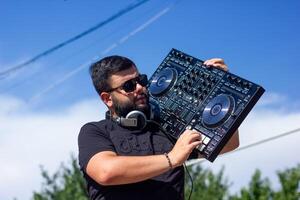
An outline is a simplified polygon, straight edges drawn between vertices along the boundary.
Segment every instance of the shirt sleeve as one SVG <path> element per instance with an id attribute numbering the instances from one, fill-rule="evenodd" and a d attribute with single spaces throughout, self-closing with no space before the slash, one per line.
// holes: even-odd
<path id="1" fill-rule="evenodd" d="M 115 153 L 115 149 L 111 140 L 110 139 L 109 134 L 105 129 L 105 127 L 100 124 L 93 123 L 89 123 L 84 125 L 81 129 L 78 137 L 79 159 L 79 164 L 82 170 L 85 171 L 88 163 L 91 158 L 96 154 L 102 151 L 114 151 Z"/>

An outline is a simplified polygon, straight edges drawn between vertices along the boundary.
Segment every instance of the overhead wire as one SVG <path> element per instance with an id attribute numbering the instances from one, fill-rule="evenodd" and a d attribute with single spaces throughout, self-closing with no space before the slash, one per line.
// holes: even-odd
<path id="1" fill-rule="evenodd" d="M 229 154 L 236 153 L 236 152 L 244 150 L 250 148 L 266 143 L 280 138 L 283 137 L 299 132 L 300 132 L 300 128 L 296 128 L 296 129 L 291 130 L 277 135 L 272 137 L 267 138 L 253 143 L 246 145 L 228 153 L 219 155 L 219 157 L 228 155 Z M 186 165 L 189 166 L 196 164 L 199 164 L 204 162 L 208 160 L 202 159 L 193 159 L 195 160 L 187 161 Z"/>
<path id="2" fill-rule="evenodd" d="M 133 36 L 147 27 L 163 15 L 167 13 L 170 9 L 173 6 L 177 4 L 181 0 L 176 0 L 176 1 L 172 3 L 168 3 L 168 6 L 161 10 L 153 16 L 150 19 L 143 23 L 128 34 L 124 36 L 116 43 L 114 43 L 102 51 L 100 55 L 101 56 L 105 55 L 111 51 L 119 45 L 126 41 L 131 37 Z M 29 103 L 37 99 L 49 91 L 57 86 L 70 78 L 82 69 L 83 69 L 88 66 L 100 56 L 94 56 L 92 59 L 81 64 L 76 68 L 68 73 L 67 73 L 61 78 L 53 83 L 37 94 L 34 95 L 26 102 Z M 16 83 L 11 86 L 8 88 L 0 90 L 0 93 L 3 93 L 8 92 L 26 82 L 26 79 L 19 82 L 21 83 Z M 69 58 L 73 56 L 76 54 L 80 53 L 84 50 L 80 49 L 82 50 L 78 51 L 70 56 L 69 57 Z M 66 58 L 64 58 L 63 62 L 65 62 Z M 115 31 L 111 34 L 115 34 L 116 31 Z M 92 43 L 95 44 L 96 42 Z"/>
<path id="3" fill-rule="evenodd" d="M 99 41 L 104 41 L 111 37 L 122 30 L 124 30 L 129 26 L 133 24 L 133 20 L 131 22 L 124 24 L 119 25 L 118 28 L 113 29 L 108 31 L 103 37 L 100 37 L 94 40 L 93 40 L 83 47 L 78 49 L 76 47 L 75 51 L 71 52 L 72 53 L 68 55 L 51 64 L 51 67 L 43 66 L 43 68 L 46 68 L 43 72 L 44 74 L 47 69 L 47 68 L 52 70 L 53 70 L 53 68 L 58 66 L 61 65 L 77 55 L 81 54 L 85 52 L 95 46 L 99 44 Z M 12 82 L 14 83 L 12 84 L 3 84 L 7 86 L 4 88 L 0 89 L 0 94 L 7 93 L 11 92 L 14 89 L 25 84 L 25 83 L 30 82 L 35 78 L 38 78 L 39 76 L 32 77 L 28 78 L 29 77 L 24 78 L 22 75 L 22 80 Z M 38 71 L 30 73 L 30 77 L 31 76 L 40 72 Z M 137 19 L 141 19 L 141 17 L 137 17 L 134 21 L 137 21 Z M 147 13 L 151 12 L 148 9 Z"/>
<path id="4" fill-rule="evenodd" d="M 125 42 L 132 37 L 146 28 L 157 20 L 168 12 L 169 12 L 171 8 L 176 4 L 173 3 L 161 10 L 149 19 L 127 34 L 122 37 L 116 42 L 113 43 L 103 50 L 102 51 L 98 57 L 98 55 L 83 63 L 78 66 L 78 67 L 67 73 L 61 78 L 53 83 L 43 90 L 31 97 L 28 101 L 28 103 L 32 102 L 40 98 L 40 97 L 54 88 L 67 80 L 76 74 L 80 71 L 84 69 L 94 62 L 99 59 L 99 56 L 104 56 L 105 55 L 117 47 Z"/>
<path id="5" fill-rule="evenodd" d="M 65 41 L 54 46 L 26 61 L 13 67 L 8 69 L 1 72 L 0 73 L 0 80 L 5 78 L 9 76 L 11 74 L 35 62 L 43 57 L 48 55 L 61 48 L 85 36 L 93 32 L 107 24 L 127 13 L 132 10 L 142 5 L 148 1 L 150 0 L 142 0 L 135 3 L 131 4 L 117 12 L 117 13 L 102 21 L 94 26 L 86 30 L 79 34 L 78 34 L 71 38 Z"/>

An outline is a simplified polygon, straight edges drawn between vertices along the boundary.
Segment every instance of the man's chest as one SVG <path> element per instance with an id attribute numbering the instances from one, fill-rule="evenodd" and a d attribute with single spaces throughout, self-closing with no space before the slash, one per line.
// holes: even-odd
<path id="1" fill-rule="evenodd" d="M 110 136 L 111 139 L 114 146 L 116 150 L 119 155 L 148 155 L 161 154 L 169 151 L 173 148 L 171 143 L 164 135 L 148 132 L 136 134 L 128 133 L 112 132 Z"/>

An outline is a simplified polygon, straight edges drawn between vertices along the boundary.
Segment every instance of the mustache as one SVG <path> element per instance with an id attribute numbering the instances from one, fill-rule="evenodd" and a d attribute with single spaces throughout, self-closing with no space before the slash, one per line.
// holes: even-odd
<path id="1" fill-rule="evenodd" d="M 147 98 L 148 100 L 149 96 L 149 93 L 148 92 L 144 92 L 140 94 L 135 98 L 138 99 L 143 98 Z"/>

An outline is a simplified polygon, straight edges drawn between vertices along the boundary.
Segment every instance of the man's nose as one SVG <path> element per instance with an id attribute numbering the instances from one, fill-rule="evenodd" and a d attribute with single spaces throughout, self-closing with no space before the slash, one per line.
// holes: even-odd
<path id="1" fill-rule="evenodd" d="M 136 85 L 136 92 L 138 93 L 142 91 L 143 90 L 143 86 L 137 82 Z"/>

